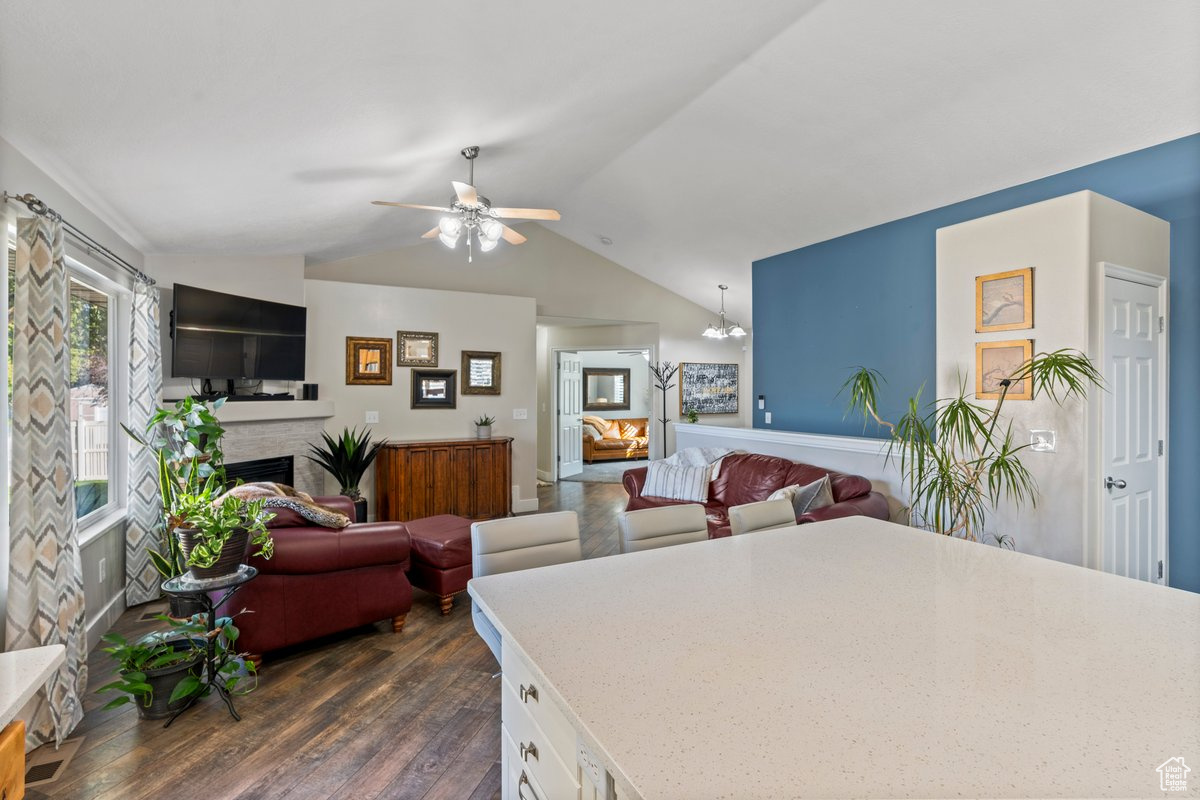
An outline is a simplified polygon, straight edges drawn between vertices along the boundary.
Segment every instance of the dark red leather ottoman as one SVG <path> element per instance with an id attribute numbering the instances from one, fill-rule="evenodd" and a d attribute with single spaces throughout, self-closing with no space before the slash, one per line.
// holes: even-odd
<path id="1" fill-rule="evenodd" d="M 471 520 L 455 515 L 445 514 L 404 522 L 411 541 L 411 566 L 407 576 L 411 584 L 439 597 L 442 615 L 448 614 L 452 608 L 455 594 L 465 591 L 472 572 L 471 535 Z"/>

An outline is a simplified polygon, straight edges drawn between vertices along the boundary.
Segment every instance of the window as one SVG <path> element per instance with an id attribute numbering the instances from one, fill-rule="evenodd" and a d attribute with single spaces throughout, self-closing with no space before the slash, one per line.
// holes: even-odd
<path id="1" fill-rule="evenodd" d="M 120 404 L 118 375 L 119 364 L 114 355 L 118 350 L 118 318 L 124 292 L 118 285 L 68 256 L 68 310 L 69 398 L 68 403 L 70 438 L 77 518 L 81 519 L 81 530 L 123 505 L 122 479 L 124 445 L 118 423 Z M 11 433 L 11 409 L 13 332 L 12 319 L 14 293 L 15 250 L 10 246 L 8 263 L 9 303 L 8 355 L 9 429 Z"/>

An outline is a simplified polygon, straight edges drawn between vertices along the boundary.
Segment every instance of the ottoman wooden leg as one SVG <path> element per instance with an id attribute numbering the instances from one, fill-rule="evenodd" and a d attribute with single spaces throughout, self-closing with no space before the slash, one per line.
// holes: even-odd
<path id="1" fill-rule="evenodd" d="M 453 606 L 455 594 L 443 596 L 439 597 L 441 613 L 444 616 L 449 614 Z"/>
<path id="2" fill-rule="evenodd" d="M 261 654 L 247 654 L 244 660 L 253 664 L 255 668 L 256 672 L 261 668 L 263 658 Z"/>
<path id="3" fill-rule="evenodd" d="M 401 633 L 405 625 L 407 614 L 399 615 L 394 617 L 392 622 L 393 624 L 393 629 L 394 633 Z"/>

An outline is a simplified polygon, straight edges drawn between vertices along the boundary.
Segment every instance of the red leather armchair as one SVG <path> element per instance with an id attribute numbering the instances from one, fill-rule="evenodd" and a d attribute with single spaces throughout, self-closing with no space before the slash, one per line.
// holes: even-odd
<path id="1" fill-rule="evenodd" d="M 275 544 L 274 558 L 267 560 L 253 556 L 249 563 L 260 572 L 217 611 L 226 616 L 247 610 L 235 620 L 241 634 L 237 646 L 258 662 L 263 653 L 389 618 L 396 633 L 401 631 L 412 604 L 412 588 L 405 574 L 410 566 L 410 538 L 402 522 L 355 523 L 340 531 L 310 524 L 293 511 L 275 508 L 277 515 L 269 524 Z M 347 497 L 316 497 L 313 501 L 354 518 L 353 503 Z"/>
<path id="2" fill-rule="evenodd" d="M 711 482 L 705 508 L 710 538 L 718 538 L 730 535 L 728 507 L 765 500 L 774 491 L 793 484 L 805 485 L 829 475 L 835 504 L 803 514 L 797 518 L 798 524 L 855 515 L 869 516 L 887 520 L 891 512 L 883 494 L 872 491 L 870 481 L 863 477 L 841 473 L 769 455 L 749 453 L 728 455 L 723 461 L 717 478 Z M 645 482 L 646 466 L 624 472 L 623 484 L 629 496 L 626 511 L 686 502 L 656 497 L 643 497 L 641 492 Z"/>

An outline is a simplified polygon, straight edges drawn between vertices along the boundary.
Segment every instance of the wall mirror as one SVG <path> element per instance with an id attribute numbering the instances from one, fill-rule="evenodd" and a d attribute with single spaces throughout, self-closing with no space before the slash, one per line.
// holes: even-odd
<path id="1" fill-rule="evenodd" d="M 583 407 L 584 411 L 630 410 L 630 368 L 583 368 L 584 388 L 584 402 Z"/>

